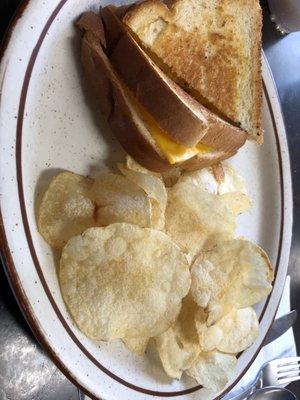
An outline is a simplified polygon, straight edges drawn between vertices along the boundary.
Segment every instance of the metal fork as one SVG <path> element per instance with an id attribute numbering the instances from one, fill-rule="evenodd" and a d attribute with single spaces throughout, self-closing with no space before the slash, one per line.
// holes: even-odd
<path id="1" fill-rule="evenodd" d="M 264 364 L 261 368 L 256 377 L 254 381 L 249 388 L 242 393 L 236 396 L 231 398 L 230 400 L 239 400 L 246 399 L 250 395 L 255 392 L 255 390 L 265 387 L 272 386 L 284 386 L 294 381 L 300 380 L 300 357 L 290 357 L 286 358 L 275 359 Z"/>

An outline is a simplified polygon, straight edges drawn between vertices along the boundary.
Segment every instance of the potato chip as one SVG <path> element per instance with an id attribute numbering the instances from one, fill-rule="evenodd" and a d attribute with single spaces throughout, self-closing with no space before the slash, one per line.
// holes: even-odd
<path id="1" fill-rule="evenodd" d="M 191 269 L 192 280 L 191 289 L 192 296 L 199 306 L 205 308 L 209 313 L 207 325 L 212 324 L 234 308 L 243 308 L 251 306 L 257 303 L 266 297 L 272 289 L 271 283 L 273 278 L 273 273 L 269 259 L 265 252 L 259 247 L 249 241 L 243 240 L 229 240 L 231 241 L 221 242 L 215 246 L 212 250 L 201 255 L 194 263 Z"/>
<path id="2" fill-rule="evenodd" d="M 182 298 L 187 294 L 190 286 L 190 274 L 186 257 L 172 241 L 163 232 L 124 223 L 118 223 L 100 228 L 90 228 L 81 235 L 71 238 L 63 250 L 60 265 L 59 277 L 63 297 L 70 312 L 79 329 L 89 337 L 94 339 L 101 340 L 153 337 L 163 332 L 174 322 L 180 310 Z"/>
<path id="3" fill-rule="evenodd" d="M 207 327 L 206 323 L 201 317 L 196 319 L 196 327 L 198 332 L 200 345 L 203 351 L 207 351 L 218 350 L 225 353 L 238 353 L 249 347 L 257 339 L 259 331 L 259 325 L 257 316 L 255 312 L 251 307 L 240 309 L 234 309 L 219 320 L 214 325 Z"/>
<path id="4" fill-rule="evenodd" d="M 232 233 L 224 232 L 220 232 L 222 233 L 217 233 L 209 236 L 205 242 L 201 250 L 201 253 L 206 252 L 212 250 L 215 246 L 221 242 L 232 240 L 233 236 Z"/>
<path id="5" fill-rule="evenodd" d="M 125 177 L 133 182 L 143 189 L 149 197 L 155 199 L 160 205 L 163 212 L 164 212 L 166 207 L 167 201 L 167 192 L 162 180 L 155 176 L 149 175 L 144 173 L 131 170 L 127 168 L 122 164 L 119 164 L 118 166 L 120 170 Z"/>
<path id="6" fill-rule="evenodd" d="M 97 214 L 96 212 L 98 225 L 103 226 L 118 222 L 123 222 L 135 224 L 144 227 L 150 227 L 151 221 L 151 206 L 149 198 L 143 190 L 133 182 L 128 180 L 122 176 L 108 172 L 102 172 L 96 177 L 89 193 L 89 195 L 93 201 L 98 205 Z"/>
<path id="7" fill-rule="evenodd" d="M 180 177 L 178 181 L 178 183 L 186 183 L 191 184 L 209 193 L 214 194 L 218 194 L 218 188 L 219 184 L 215 178 L 211 168 L 202 168 L 204 169 L 188 172 L 184 172 Z"/>
<path id="8" fill-rule="evenodd" d="M 178 181 L 180 183 L 184 182 L 192 184 L 212 194 L 217 194 L 221 195 L 227 193 L 238 192 L 242 193 L 246 195 L 246 191 L 245 182 L 243 178 L 231 167 L 227 164 L 223 163 L 222 168 L 224 175 L 223 181 L 218 181 L 216 178 L 212 167 L 202 169 L 190 172 L 184 172 L 181 176 Z"/>
<path id="9" fill-rule="evenodd" d="M 211 194 L 220 195 L 224 203 L 233 213 L 235 215 L 241 214 L 249 209 L 251 205 L 251 200 L 246 194 L 245 184 L 243 178 L 237 174 L 235 170 L 225 164 L 222 164 L 222 169 L 224 173 L 224 179 L 220 183 L 216 178 L 213 172 L 213 168 L 212 167 L 190 172 L 183 173 L 178 182 L 183 183 L 191 184 Z"/>
<path id="10" fill-rule="evenodd" d="M 129 180 L 133 182 L 145 191 L 145 193 L 149 196 L 152 207 L 151 210 L 151 227 L 157 229 L 164 229 L 164 215 L 166 207 L 167 201 L 167 193 L 166 189 L 162 180 L 156 176 L 151 175 L 129 169 L 125 166 L 123 164 L 119 164 L 118 166 L 123 175 Z"/>
<path id="11" fill-rule="evenodd" d="M 155 199 L 150 199 L 151 209 L 151 228 L 159 230 L 164 230 L 165 224 L 165 214 L 163 213 L 159 204 Z"/>
<path id="12" fill-rule="evenodd" d="M 38 211 L 37 219 L 38 229 L 40 233 L 48 244 L 55 248 L 62 248 L 71 237 L 80 233 L 92 226 L 97 225 L 94 217 L 95 205 L 88 197 L 88 192 L 92 181 L 84 177 L 71 172 L 65 171 L 53 178 L 47 190 L 44 195 Z"/>
<path id="13" fill-rule="evenodd" d="M 177 183 L 173 188 L 169 189 L 169 197 L 165 215 L 166 221 L 166 231 L 177 244 L 181 247 L 183 251 L 189 254 L 192 258 L 197 255 L 211 235 L 226 233 L 233 236 L 236 223 L 236 217 L 233 213 L 222 200 L 221 197 L 208 193 L 192 184 L 184 183 Z"/>
<path id="14" fill-rule="evenodd" d="M 204 387 L 211 390 L 216 393 L 222 390 L 226 385 L 230 379 L 232 379 L 235 373 L 235 369 L 237 364 L 237 360 L 236 357 L 230 354 L 226 354 L 216 351 L 211 352 L 204 352 L 200 354 L 192 366 L 186 371 L 188 375 L 192 377 L 200 384 Z"/>
<path id="15" fill-rule="evenodd" d="M 199 343 L 195 323 L 195 315 L 198 308 L 197 304 L 193 300 L 190 295 L 183 299 L 181 311 L 174 325 L 165 332 L 155 338 L 155 344 L 165 372 L 172 378 L 180 379 L 183 371 L 190 367 L 197 357 L 200 351 Z"/>
<path id="16" fill-rule="evenodd" d="M 227 163 L 222 163 L 222 165 L 224 172 L 224 179 L 220 184 L 219 182 L 218 190 L 218 194 L 222 195 L 222 194 L 234 192 L 240 192 L 246 195 L 247 193 L 246 188 L 245 181 L 243 177 L 237 173 L 238 172 Z"/>
<path id="17" fill-rule="evenodd" d="M 146 351 L 149 340 L 149 337 L 144 338 L 140 337 L 142 338 L 124 338 L 122 339 L 124 343 L 128 349 L 136 354 L 141 356 L 144 355 L 145 351 Z"/>
<path id="18" fill-rule="evenodd" d="M 221 199 L 227 206 L 236 216 L 247 211 L 251 206 L 251 201 L 249 197 L 245 194 L 240 192 L 229 192 L 221 195 L 220 194 Z"/>

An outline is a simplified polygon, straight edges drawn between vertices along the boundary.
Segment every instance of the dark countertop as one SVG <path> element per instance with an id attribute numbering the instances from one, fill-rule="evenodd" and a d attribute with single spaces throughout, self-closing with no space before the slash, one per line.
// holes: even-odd
<path id="1" fill-rule="evenodd" d="M 58 370 L 37 343 L 18 307 L 2 267 L 0 265 L 0 400 L 79 400 L 78 391 Z M 289 267 L 289 272 L 291 276 L 291 291 L 292 307 L 297 309 L 300 316 L 300 159 L 300 32 L 282 36 L 277 32 L 274 25 L 270 22 L 268 11 L 263 0 L 264 18 L 263 46 L 272 70 L 277 87 L 285 120 L 291 158 L 294 195 L 294 228 L 293 241 Z M 0 38 L 2 37 L 10 19 L 20 1 L 16 0 L 0 0 Z M 295 325 L 295 332 L 298 354 L 300 354 L 300 326 L 299 318 Z M 300 398 L 300 381 L 288 386 Z"/>

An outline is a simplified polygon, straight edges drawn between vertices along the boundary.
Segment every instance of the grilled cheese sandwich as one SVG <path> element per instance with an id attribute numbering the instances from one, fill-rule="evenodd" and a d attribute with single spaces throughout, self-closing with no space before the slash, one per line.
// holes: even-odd
<path id="1" fill-rule="evenodd" d="M 151 170 L 161 172 L 179 166 L 185 169 L 193 170 L 212 165 L 232 156 L 245 143 L 246 135 L 243 130 L 223 120 L 188 94 L 159 68 L 143 50 L 120 20 L 123 15 L 112 6 L 108 6 L 101 10 L 100 15 L 90 12 L 84 14 L 77 24 L 83 32 L 82 43 L 82 62 L 88 82 L 94 92 L 100 108 L 109 122 L 113 132 L 123 147 L 138 163 Z"/>

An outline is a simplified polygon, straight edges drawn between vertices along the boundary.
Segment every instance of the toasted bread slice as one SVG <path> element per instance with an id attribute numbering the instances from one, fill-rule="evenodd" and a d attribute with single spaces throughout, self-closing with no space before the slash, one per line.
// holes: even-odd
<path id="1" fill-rule="evenodd" d="M 144 47 L 164 71 L 196 98 L 200 102 L 214 112 L 239 126 L 258 142 L 262 142 L 261 111 L 262 96 L 261 77 L 261 11 L 258 0 L 175 0 L 170 9 L 160 0 L 147 0 L 134 5 L 125 15 L 123 20 L 141 42 Z"/>
<path id="2" fill-rule="evenodd" d="M 114 7 L 108 6 L 101 10 L 101 15 L 105 26 L 107 41 L 114 44 L 110 49 L 110 60 L 123 81 L 143 107 L 150 113 L 162 130 L 166 132 L 171 139 L 188 147 L 197 145 L 200 141 L 208 146 L 219 150 L 231 152 L 244 144 L 246 136 L 242 130 L 224 121 L 200 104 L 184 91 L 165 74 L 155 64 L 139 46 L 132 36 L 128 33 L 116 15 Z"/>
<path id="3" fill-rule="evenodd" d="M 91 19 L 91 29 L 90 31 L 86 13 L 76 24 L 85 31 L 81 45 L 81 58 L 87 80 L 97 99 L 100 110 L 106 117 L 113 132 L 123 147 L 135 160 L 148 169 L 159 172 L 174 168 L 168 162 L 152 137 L 147 126 L 140 116 L 135 103 L 115 72 L 101 46 L 105 44 L 105 40 L 97 34 L 103 30 L 95 30 L 95 15 L 87 17 Z M 232 154 L 222 151 L 213 151 L 215 152 L 204 154 L 200 154 L 179 165 L 186 169 L 196 169 L 214 164 L 227 158 Z M 98 20 L 101 25 L 101 19 L 97 16 Z"/>

